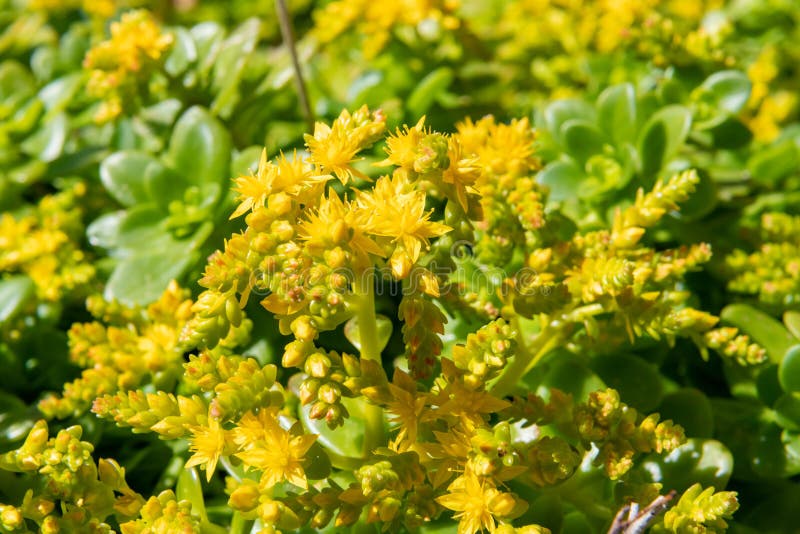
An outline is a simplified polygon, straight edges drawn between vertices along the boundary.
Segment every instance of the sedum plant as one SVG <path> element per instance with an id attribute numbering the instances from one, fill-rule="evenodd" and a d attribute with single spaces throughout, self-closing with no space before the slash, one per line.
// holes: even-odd
<path id="1" fill-rule="evenodd" d="M 548 211 L 547 189 L 534 180 L 541 166 L 533 146 L 537 135 L 525 119 L 502 124 L 489 117 L 459 124 L 454 134 L 437 133 L 420 121 L 387 134 L 384 114 L 364 108 L 343 112 L 332 124 L 318 123 L 306 139 L 307 155 L 281 154 L 271 162 L 263 152 L 257 168 L 232 180 L 237 205 L 230 218 L 244 217 L 245 226 L 211 256 L 199 284 L 205 289 L 192 300 L 174 284 L 147 309 L 91 299 L 90 310 L 101 322 L 73 326 L 70 337 L 72 359 L 87 370 L 58 397 L 44 398 L 39 408 L 53 418 L 83 413 L 92 398 L 91 412 L 122 427 L 177 443 L 174 454 L 184 468 L 176 495 L 163 493 L 137 510 L 141 517 L 120 525 L 124 533 L 194 520 L 192 529 L 267 532 L 301 529 L 334 529 L 374 524 L 391 531 L 454 527 L 460 532 L 542 532 L 573 528 L 607 529 L 620 506 L 631 500 L 647 505 L 666 489 L 686 490 L 673 514 L 646 520 L 668 533 L 690 528 L 720 528 L 738 505 L 733 493 L 713 493 L 727 481 L 727 448 L 712 440 L 688 440 L 684 428 L 650 411 L 662 402 L 637 395 L 623 379 L 617 390 L 604 384 L 602 367 L 620 351 L 633 351 L 626 361 L 647 369 L 641 348 L 686 337 L 705 355 L 710 348 L 737 367 L 763 362 L 764 350 L 733 328 L 716 328 L 717 317 L 691 307 L 677 284 L 711 255 L 706 246 L 656 251 L 645 245 L 646 231 L 690 196 L 699 178 L 691 170 L 638 192 L 632 206 L 618 209 L 610 228 L 581 231 L 559 210 Z M 720 475 L 696 486 L 646 465 L 686 460 L 699 451 L 706 462 L 719 463 Z M 211 487 L 224 483 L 229 513 L 210 517 L 196 468 Z M 285 345 L 274 360 L 253 348 L 251 337 Z M 583 369 L 572 379 L 553 380 L 553 366 Z M 366 159 L 372 146 L 384 140 L 383 156 Z"/>
<path id="2" fill-rule="evenodd" d="M 545 1 L 301 1 L 283 3 L 203 0 L 0 0 L 0 406 L 0 532 L 526 532 L 787 532 L 795 529 L 800 424 L 796 250 L 798 162 L 796 49 L 800 12 L 793 1 L 615 2 Z"/>

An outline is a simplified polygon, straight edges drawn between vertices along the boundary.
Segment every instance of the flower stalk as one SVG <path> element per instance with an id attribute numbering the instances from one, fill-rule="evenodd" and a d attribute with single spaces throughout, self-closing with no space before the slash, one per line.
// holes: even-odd
<path id="1" fill-rule="evenodd" d="M 512 392 L 519 379 L 532 369 L 547 353 L 558 345 L 561 340 L 561 327 L 554 321 L 549 322 L 533 340 L 530 344 L 526 344 L 525 337 L 521 328 L 519 318 L 515 316 L 512 322 L 519 332 L 517 350 L 515 357 L 491 387 L 490 392 L 495 396 L 500 398 L 504 397 Z"/>
<path id="2" fill-rule="evenodd" d="M 358 325 L 360 348 L 360 357 L 364 360 L 374 361 L 380 363 L 382 348 L 378 337 L 377 320 L 375 312 L 374 285 L 374 279 L 371 272 L 365 272 L 355 280 L 354 294 L 357 303 L 356 318 Z M 366 402 L 364 406 L 365 427 L 364 450 L 365 455 L 369 455 L 382 441 L 384 437 L 384 420 L 382 407 Z"/>

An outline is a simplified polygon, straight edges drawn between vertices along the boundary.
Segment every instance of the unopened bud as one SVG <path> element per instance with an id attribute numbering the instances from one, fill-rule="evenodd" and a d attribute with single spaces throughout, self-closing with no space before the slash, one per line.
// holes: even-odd
<path id="1" fill-rule="evenodd" d="M 248 512 L 258 506 L 260 494 L 257 484 L 243 484 L 237 488 L 232 492 L 228 501 L 228 505 L 233 509 L 244 512 Z"/>

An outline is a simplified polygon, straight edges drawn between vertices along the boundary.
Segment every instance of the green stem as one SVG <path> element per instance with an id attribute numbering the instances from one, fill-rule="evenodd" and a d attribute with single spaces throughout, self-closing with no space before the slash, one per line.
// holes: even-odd
<path id="1" fill-rule="evenodd" d="M 202 521 L 200 527 L 200 534 L 225 534 L 230 531 L 218 525 L 211 523 L 207 521 Z"/>
<path id="2" fill-rule="evenodd" d="M 356 313 L 360 346 L 360 357 L 364 360 L 370 360 L 381 364 L 381 349 L 378 336 L 374 297 L 374 279 L 371 272 L 367 271 L 356 277 L 354 291 L 358 298 Z M 365 401 L 364 411 L 365 425 L 364 451 L 367 455 L 384 442 L 384 421 L 382 408 Z"/>
<path id="3" fill-rule="evenodd" d="M 202 523 L 208 523 L 208 518 L 205 506 L 201 480 L 197 470 L 193 467 L 184 469 L 179 476 L 175 491 L 176 497 L 180 500 L 189 500 L 192 505 L 192 513 L 200 518 Z"/>
<path id="4" fill-rule="evenodd" d="M 539 333 L 530 345 L 525 344 L 525 336 L 520 327 L 519 320 L 515 317 L 512 321 L 518 332 L 518 339 L 516 355 L 497 380 L 490 388 L 490 392 L 497 397 L 503 397 L 510 394 L 520 378 L 533 368 L 541 359 L 560 342 L 560 328 L 550 323 Z"/>
<path id="5" fill-rule="evenodd" d="M 356 318 L 358 326 L 360 349 L 360 355 L 362 359 L 381 362 L 381 350 L 379 345 L 377 329 L 377 321 L 375 313 L 375 309 L 373 280 L 372 275 L 368 272 L 364 272 L 355 283 L 355 291 L 358 296 L 358 301 L 356 313 Z"/>
<path id="6" fill-rule="evenodd" d="M 244 534 L 249 531 L 252 525 L 252 521 L 246 520 L 240 512 L 234 510 L 229 531 L 230 534 Z"/>
<path id="7" fill-rule="evenodd" d="M 603 504 L 598 496 L 603 490 L 600 486 L 605 486 L 607 482 L 604 476 L 599 470 L 593 469 L 585 470 L 582 465 L 571 477 L 560 484 L 541 489 L 546 492 L 556 494 L 563 500 L 571 504 L 586 514 L 603 520 L 607 520 L 614 516 L 614 510 Z"/>

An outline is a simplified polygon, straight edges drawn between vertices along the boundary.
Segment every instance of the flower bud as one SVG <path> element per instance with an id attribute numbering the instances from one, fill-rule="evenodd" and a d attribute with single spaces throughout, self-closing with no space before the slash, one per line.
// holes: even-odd
<path id="1" fill-rule="evenodd" d="M 445 169 L 451 164 L 448 155 L 448 140 L 443 134 L 433 133 L 424 137 L 420 142 L 417 148 L 417 155 L 413 165 L 414 171 L 422 174 Z"/>
<path id="2" fill-rule="evenodd" d="M 320 386 L 317 396 L 319 400 L 328 404 L 334 404 L 338 403 L 341 397 L 341 391 L 338 385 L 327 383 Z"/>
<path id="3" fill-rule="evenodd" d="M 311 341 L 317 337 L 317 331 L 310 316 L 302 315 L 293 321 L 290 326 L 292 332 L 298 340 L 305 341 Z"/>
<path id="4" fill-rule="evenodd" d="M 260 496 L 260 492 L 257 485 L 248 483 L 243 483 L 232 492 L 228 501 L 228 505 L 233 509 L 244 512 L 248 512 L 258 506 Z"/>
<path id="5" fill-rule="evenodd" d="M 22 527 L 24 523 L 24 519 L 21 512 L 16 507 L 8 505 L 0 505 L 0 524 L 7 530 L 12 531 Z"/>
<path id="6" fill-rule="evenodd" d="M 318 352 L 311 355 L 306 359 L 304 366 L 305 372 L 311 376 L 317 378 L 323 378 L 329 373 L 331 366 L 330 358 L 326 355 Z"/>

